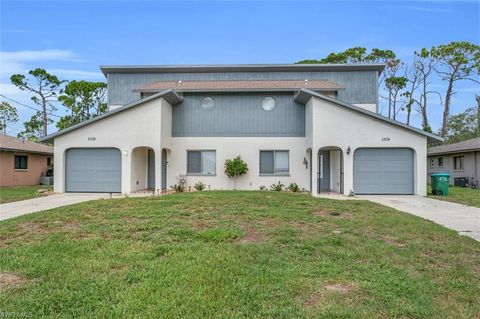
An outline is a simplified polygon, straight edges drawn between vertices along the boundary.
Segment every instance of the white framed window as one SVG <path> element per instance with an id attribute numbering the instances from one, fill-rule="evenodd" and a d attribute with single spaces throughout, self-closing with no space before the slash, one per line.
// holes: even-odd
<path id="1" fill-rule="evenodd" d="M 275 105 L 275 100 L 271 97 L 265 97 L 262 101 L 262 108 L 266 111 L 272 111 L 274 109 Z"/>
<path id="2" fill-rule="evenodd" d="M 289 175 L 289 150 L 260 150 L 260 175 Z"/>
<path id="3" fill-rule="evenodd" d="M 464 170 L 464 156 L 456 156 L 452 159 L 454 159 L 454 170 Z"/>
<path id="4" fill-rule="evenodd" d="M 438 157 L 438 162 L 437 163 L 439 168 L 443 168 L 443 159 L 441 156 L 439 159 Z"/>
<path id="5" fill-rule="evenodd" d="M 28 156 L 19 155 L 15 155 L 14 158 L 14 169 L 19 169 L 24 170 L 28 169 Z"/>
<path id="6" fill-rule="evenodd" d="M 216 150 L 187 150 L 187 175 L 216 175 Z"/>

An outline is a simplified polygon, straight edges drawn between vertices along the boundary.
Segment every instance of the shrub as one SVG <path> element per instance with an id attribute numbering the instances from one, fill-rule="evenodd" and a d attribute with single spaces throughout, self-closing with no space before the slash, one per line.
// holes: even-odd
<path id="1" fill-rule="evenodd" d="M 174 191 L 178 193 L 180 192 L 184 192 L 185 188 L 185 187 L 182 183 L 178 183 L 170 187 L 174 190 Z"/>
<path id="2" fill-rule="evenodd" d="M 225 174 L 230 178 L 234 177 L 234 191 L 236 188 L 236 180 L 238 176 L 240 176 L 244 175 L 248 173 L 248 167 L 246 162 L 242 160 L 240 156 L 237 156 L 236 158 L 230 159 L 225 160 Z"/>
<path id="3" fill-rule="evenodd" d="M 272 184 L 270 187 L 270 188 L 272 191 L 276 191 L 278 192 L 282 191 L 285 185 L 283 184 L 280 181 L 276 184 Z"/>
<path id="4" fill-rule="evenodd" d="M 267 189 L 267 187 L 263 185 L 259 187 L 260 191 L 266 191 Z"/>
<path id="5" fill-rule="evenodd" d="M 289 184 L 288 189 L 292 192 L 299 192 L 300 188 L 299 188 L 298 184 L 294 183 L 290 183 L 290 186 Z"/>
<path id="6" fill-rule="evenodd" d="M 206 186 L 203 182 L 199 181 L 196 183 L 195 183 L 194 187 L 197 191 L 201 191 L 205 189 L 206 187 Z"/>

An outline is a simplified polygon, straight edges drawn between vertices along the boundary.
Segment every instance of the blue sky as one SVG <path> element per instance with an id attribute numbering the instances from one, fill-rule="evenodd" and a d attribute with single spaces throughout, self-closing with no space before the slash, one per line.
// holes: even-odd
<path id="1" fill-rule="evenodd" d="M 480 44 L 480 1 L 301 1 L 256 2 L 252 1 L 236 2 L 136 1 L 1 1 L 0 93 L 32 106 L 27 96 L 8 83 L 12 73 L 24 73 L 35 67 L 42 67 L 66 80 L 80 79 L 102 81 L 103 77 L 98 67 L 107 64 L 204 64 L 227 63 L 290 63 L 309 58 L 321 58 L 329 53 L 355 46 L 386 48 L 394 50 L 400 58 L 409 60 L 414 50 L 453 41 L 468 41 Z M 461 83 L 453 102 L 453 114 L 473 105 L 475 92 L 480 93 L 480 89 L 471 83 Z M 14 135 L 22 128 L 22 123 L 35 112 L 25 107 L 18 106 L 21 119 L 17 124 L 9 128 L 8 133 Z M 439 129 L 442 111 L 437 100 L 432 100 L 431 118 L 434 129 Z M 419 125 L 419 116 L 414 115 L 414 124 Z M 433 83 L 439 90 L 443 90 L 440 83 Z M 59 109 L 55 114 L 62 115 L 65 110 Z"/>

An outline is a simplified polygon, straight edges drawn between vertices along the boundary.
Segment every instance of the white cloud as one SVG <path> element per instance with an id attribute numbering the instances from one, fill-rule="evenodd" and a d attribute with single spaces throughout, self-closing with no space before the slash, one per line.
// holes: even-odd
<path id="1" fill-rule="evenodd" d="M 100 71 L 96 72 L 71 69 L 48 69 L 48 72 L 56 75 L 63 79 L 74 79 L 91 80 L 89 79 L 105 80 L 104 76 Z"/>

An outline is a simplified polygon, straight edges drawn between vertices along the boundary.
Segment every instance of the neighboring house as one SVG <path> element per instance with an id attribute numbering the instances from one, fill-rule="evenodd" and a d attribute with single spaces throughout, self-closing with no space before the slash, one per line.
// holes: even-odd
<path id="1" fill-rule="evenodd" d="M 456 178 L 458 183 L 460 178 L 468 178 L 468 184 L 474 185 L 478 186 L 480 178 L 480 137 L 456 143 L 432 147 L 428 149 L 428 173 L 437 173 L 442 172 L 451 173 L 450 184 L 454 185 Z"/>
<path id="2" fill-rule="evenodd" d="M 297 65 L 224 65 L 202 66 L 102 66 L 101 70 L 107 78 L 109 112 L 49 136 L 44 140 L 55 141 L 55 192 L 118 192 L 127 193 L 147 189 L 161 191 L 182 180 L 190 187 L 200 180 L 212 189 L 233 189 L 233 182 L 224 173 L 224 160 L 240 155 L 248 164 L 249 172 L 237 180 L 237 189 L 256 190 L 279 181 L 286 185 L 293 182 L 315 194 L 332 191 L 347 194 L 353 191 L 360 194 L 426 194 L 426 140 L 441 141 L 437 136 L 378 115 L 378 78 L 385 65 L 375 64 L 329 64 Z"/>
<path id="3" fill-rule="evenodd" d="M 0 186 L 38 185 L 42 176 L 44 176 L 50 164 L 53 163 L 53 158 L 54 148 L 50 146 L 9 136 L 0 133 Z"/>

